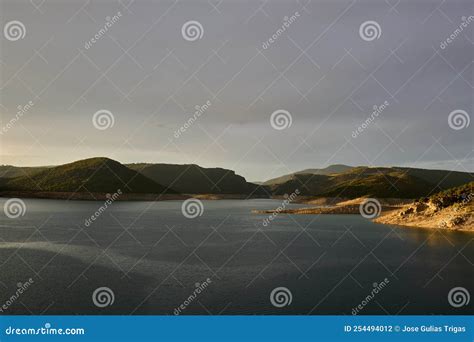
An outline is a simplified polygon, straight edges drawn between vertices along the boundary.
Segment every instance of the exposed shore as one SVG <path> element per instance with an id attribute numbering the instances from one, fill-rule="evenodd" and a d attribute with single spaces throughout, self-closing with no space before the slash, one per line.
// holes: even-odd
<path id="1" fill-rule="evenodd" d="M 297 202 L 299 203 L 310 204 L 314 206 L 294 209 L 280 209 L 258 210 L 254 210 L 253 213 L 260 213 L 271 214 L 275 213 L 292 214 L 351 214 L 349 215 L 360 214 L 360 206 L 367 198 L 348 199 L 338 198 L 319 198 L 317 199 L 308 199 Z M 381 205 L 381 212 L 389 212 L 400 208 L 411 200 L 401 199 L 385 199 L 379 201 Z"/>
<path id="2" fill-rule="evenodd" d="M 372 221 L 378 223 L 408 227 L 412 227 L 463 231 L 474 232 L 474 209 L 472 204 L 441 209 L 404 199 L 380 199 L 380 215 Z M 355 214 L 360 215 L 360 205 L 367 199 L 361 198 L 351 200 L 333 199 L 321 199 L 305 202 L 312 204 L 318 204 L 318 207 L 311 207 L 292 209 L 288 209 L 254 210 L 253 213 L 262 214 L 298 214 L 302 215 L 306 214 L 310 215 L 329 214 Z M 328 203 L 333 203 L 330 205 L 325 205 Z"/>
<path id="3" fill-rule="evenodd" d="M 427 205 L 417 204 L 412 204 L 403 207 L 396 211 L 383 214 L 374 220 L 374 222 L 388 224 L 410 227 L 429 228 L 474 232 L 474 210 L 473 205 L 450 207 L 444 209 L 438 210 Z"/>

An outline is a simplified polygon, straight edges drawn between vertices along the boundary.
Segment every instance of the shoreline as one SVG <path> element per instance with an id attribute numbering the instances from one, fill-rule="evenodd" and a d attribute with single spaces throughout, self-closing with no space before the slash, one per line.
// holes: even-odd
<path id="1" fill-rule="evenodd" d="M 474 218 L 469 218 L 457 222 L 452 219 L 462 213 L 468 215 L 473 211 L 467 205 L 464 210 L 456 209 L 445 209 L 434 213 L 423 211 L 417 212 L 413 207 L 415 202 L 413 200 L 386 198 L 388 199 L 380 199 L 380 211 L 378 216 L 371 220 L 376 223 L 397 226 L 403 228 L 412 228 L 435 229 L 450 231 L 474 232 Z M 280 214 L 301 215 L 361 215 L 360 206 L 367 198 L 359 198 L 357 199 L 336 201 L 332 199 L 333 204 L 329 205 L 323 205 L 316 207 L 308 207 L 292 209 L 287 209 L 281 208 L 265 210 L 251 210 L 255 214 L 265 214 L 276 215 Z M 313 204 L 315 201 L 307 201 L 308 204 Z M 326 202 L 321 202 L 320 205 Z"/>
<path id="2" fill-rule="evenodd" d="M 181 200 L 185 200 L 190 198 L 194 198 L 202 200 L 233 200 L 237 199 L 241 200 L 250 199 L 270 199 L 266 197 L 252 196 L 244 194 L 175 194 L 133 193 L 123 193 L 114 199 L 114 201 L 158 201 Z M 18 191 L 4 191 L 0 193 L 0 198 L 12 198 L 35 199 L 67 200 L 82 201 L 105 201 L 109 199 L 112 194 L 110 193 L 88 193 L 80 192 L 76 193 L 68 192 L 40 192 Z"/>

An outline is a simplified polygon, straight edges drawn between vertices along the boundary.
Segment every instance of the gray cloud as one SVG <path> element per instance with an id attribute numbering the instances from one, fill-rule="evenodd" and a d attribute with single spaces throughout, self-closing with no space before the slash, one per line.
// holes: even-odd
<path id="1" fill-rule="evenodd" d="M 270 1 L 266 3 L 230 0 L 212 4 L 206 1 L 134 1 L 68 2 L 46 1 L 36 8 L 30 1 L 1 0 L 2 27 L 11 20 L 20 20 L 26 27 L 26 38 L 11 42 L 2 36 L 1 47 L 2 127 L 15 117 L 18 106 L 33 101 L 35 105 L 1 136 L 2 163 L 30 165 L 59 163 L 96 155 L 107 155 L 123 162 L 142 161 L 182 163 L 194 162 L 206 166 L 229 167 L 252 180 L 260 180 L 289 171 L 335 163 L 359 165 L 404 165 L 473 170 L 473 124 L 457 132 L 448 126 L 448 114 L 461 108 L 473 117 L 474 21 L 443 50 L 439 45 L 462 24 L 462 18 L 474 15 L 472 1 L 425 1 L 395 2 L 362 1 Z M 292 115 L 292 126 L 279 132 L 270 125 L 270 115 L 277 109 L 287 109 Z M 92 115 L 100 109 L 111 110 L 116 121 L 112 128 L 102 131 L 94 129 Z M 204 30 L 202 39 L 190 42 L 182 38 L 181 26 L 190 19 L 200 22 Z M 381 26 L 381 38 L 367 42 L 359 37 L 359 26 L 370 19 Z M 351 133 L 371 115 L 374 105 L 380 106 L 386 100 L 390 105 L 355 139 Z M 213 104 L 177 139 L 172 136 L 207 100 Z M 118 11 L 122 16 L 87 50 L 85 46 Z M 283 32 L 277 33 L 285 21 L 298 11 L 298 16 Z M 261 46 L 275 34 L 278 38 L 265 49 Z"/>

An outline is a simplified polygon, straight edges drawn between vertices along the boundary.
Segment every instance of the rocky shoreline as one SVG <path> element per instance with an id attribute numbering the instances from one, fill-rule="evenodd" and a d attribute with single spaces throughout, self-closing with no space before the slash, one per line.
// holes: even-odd
<path id="1" fill-rule="evenodd" d="M 380 201 L 380 209 L 379 216 L 372 221 L 379 223 L 407 227 L 411 227 L 452 230 L 474 232 L 474 209 L 472 201 L 467 201 L 448 206 L 444 206 L 438 202 L 428 199 L 424 202 L 395 199 L 384 199 Z M 360 215 L 360 206 L 367 198 L 357 198 L 359 199 L 345 201 L 341 200 L 331 200 L 332 205 L 323 205 L 316 207 L 310 207 L 291 209 L 253 210 L 252 213 L 259 214 L 286 214 L 309 215 L 343 214 L 354 215 Z M 320 201 L 320 203 L 324 203 L 328 201 Z"/>

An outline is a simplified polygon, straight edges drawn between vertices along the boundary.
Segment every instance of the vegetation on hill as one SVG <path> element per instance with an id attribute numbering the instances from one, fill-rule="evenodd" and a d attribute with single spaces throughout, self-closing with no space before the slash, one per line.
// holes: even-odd
<path id="1" fill-rule="evenodd" d="M 281 183 L 268 184 L 270 191 L 274 194 L 280 195 L 293 192 L 298 188 L 304 196 L 325 197 L 336 197 L 355 198 L 365 196 L 384 198 L 416 198 L 430 195 L 436 190 L 445 189 L 472 181 L 474 175 L 469 173 L 447 171 L 400 168 L 385 168 L 353 167 L 344 172 L 327 175 L 307 174 L 294 174 L 287 180 Z"/>
<path id="2" fill-rule="evenodd" d="M 395 167 L 355 167 L 339 164 L 320 169 L 308 169 L 273 179 L 261 184 L 247 182 L 245 178 L 228 169 L 218 168 L 204 168 L 194 164 L 177 165 L 173 164 L 149 164 L 145 163 L 124 165 L 108 158 L 92 158 L 54 167 L 26 167 L 0 166 L 0 191 L 84 192 L 106 193 L 120 189 L 125 193 L 175 193 L 209 195 L 239 195 L 259 197 L 279 196 L 292 193 L 298 189 L 301 196 L 314 198 L 333 197 L 354 199 L 360 197 L 393 198 L 418 198 L 431 195 L 436 191 L 443 190 L 471 182 L 474 178 L 474 174 L 465 172 Z"/>
<path id="3" fill-rule="evenodd" d="M 124 193 L 174 193 L 175 191 L 169 189 L 159 184 L 137 172 L 128 168 L 116 161 L 106 158 L 91 158 L 46 169 L 28 176 L 22 176 L 4 180 L 2 186 L 3 190 L 12 191 L 40 191 L 63 192 L 93 192 L 101 193 L 114 192 L 120 189 Z"/>
<path id="4" fill-rule="evenodd" d="M 0 165 L 0 178 L 13 178 L 23 176 L 29 176 L 44 170 L 48 168 L 49 167 L 19 167 L 8 165 Z"/>
<path id="5" fill-rule="evenodd" d="M 138 172 L 155 181 L 160 184 L 170 187 L 181 193 L 196 194 L 251 194 L 257 196 L 269 196 L 264 188 L 256 184 L 247 182 L 244 177 L 237 175 L 234 171 L 220 168 L 205 168 L 192 164 L 179 165 L 175 164 L 127 164 L 129 168 Z"/>
<path id="6" fill-rule="evenodd" d="M 307 169 L 290 174 L 275 178 L 266 181 L 261 184 L 266 185 L 272 185 L 281 184 L 290 180 L 296 175 L 306 174 L 313 175 L 327 175 L 345 172 L 353 168 L 354 167 L 346 165 L 340 164 L 335 164 L 329 166 L 325 168 L 319 169 L 314 168 L 310 169 Z"/>

